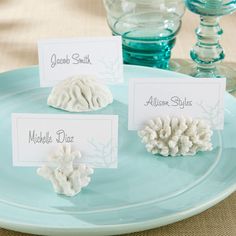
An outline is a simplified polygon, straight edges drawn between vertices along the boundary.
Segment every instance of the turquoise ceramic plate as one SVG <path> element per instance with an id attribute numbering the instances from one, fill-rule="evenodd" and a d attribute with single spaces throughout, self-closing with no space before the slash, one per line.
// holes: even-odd
<path id="1" fill-rule="evenodd" d="M 7 72 L 0 75 L 0 194 L 0 227 L 26 232 L 47 235 L 72 235 L 76 233 L 83 235 L 111 235 L 144 230 L 175 222 L 199 213 L 214 205 L 236 190 L 236 138 L 234 138 L 236 126 L 236 100 L 226 93 L 225 124 L 224 132 L 215 132 L 213 138 L 214 148 L 213 152 L 201 153 L 193 157 L 156 158 L 146 152 L 136 133 L 127 131 L 127 79 L 134 77 L 184 77 L 182 75 L 166 71 L 142 67 L 130 66 L 125 66 L 125 84 L 111 88 L 113 92 L 115 100 L 112 105 L 96 113 L 101 114 L 118 114 L 120 118 L 119 123 L 119 169 L 97 169 L 93 175 L 91 184 L 75 197 L 69 198 L 56 195 L 52 190 L 50 184 L 36 175 L 36 168 L 19 168 L 12 166 L 11 134 L 11 123 L 10 118 L 12 112 L 51 113 L 65 113 L 47 106 L 46 101 L 50 88 L 39 88 L 38 68 L 34 67 Z"/>

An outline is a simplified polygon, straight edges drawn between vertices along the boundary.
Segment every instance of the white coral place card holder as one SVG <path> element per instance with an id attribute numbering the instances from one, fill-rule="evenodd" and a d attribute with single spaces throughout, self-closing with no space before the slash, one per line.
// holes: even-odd
<path id="1" fill-rule="evenodd" d="M 187 116 L 208 121 L 212 129 L 223 129 L 224 123 L 224 102 L 225 82 L 225 78 L 162 78 L 143 78 L 139 79 L 137 78 L 129 80 L 129 120 L 128 122 L 130 130 L 134 130 L 141 129 L 147 121 L 156 117 L 162 117 L 167 115 L 172 116 Z"/>
<path id="2" fill-rule="evenodd" d="M 79 162 L 94 168 L 117 168 L 117 163 L 118 127 L 118 116 L 114 115 L 72 115 L 62 114 L 58 115 L 54 114 L 30 114 L 16 113 L 12 115 L 12 137 L 13 165 L 18 166 L 41 166 L 48 163 L 48 156 L 54 153 L 57 148 L 62 145 L 69 144 L 71 145 L 72 149 L 81 151 L 82 156 Z"/>
<path id="3" fill-rule="evenodd" d="M 114 36 L 112 37 L 100 37 L 80 38 L 56 39 L 40 40 L 38 43 L 39 67 L 40 73 L 40 83 L 41 87 L 51 87 L 56 85 L 60 81 L 75 75 L 93 75 L 100 81 L 107 84 L 115 84 L 123 82 L 123 70 L 122 49 L 121 36 Z"/>

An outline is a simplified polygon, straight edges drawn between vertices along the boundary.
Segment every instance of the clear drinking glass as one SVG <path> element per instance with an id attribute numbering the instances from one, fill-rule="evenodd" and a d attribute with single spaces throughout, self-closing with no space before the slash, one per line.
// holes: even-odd
<path id="1" fill-rule="evenodd" d="M 219 40 L 223 32 L 219 24 L 220 17 L 226 15 L 230 14 L 236 10 L 236 0 L 185 0 L 185 3 L 188 9 L 194 13 L 200 15 L 200 25 L 196 30 L 197 42 L 193 48 L 190 53 L 191 58 L 197 64 L 185 71 L 188 73 L 196 77 L 227 77 L 227 90 L 232 93 L 236 88 L 236 70 L 219 63 L 224 59 L 225 55 L 223 49 L 219 43 Z"/>
<path id="2" fill-rule="evenodd" d="M 113 35 L 122 35 L 123 53 L 123 57 L 124 63 L 148 66 L 168 69 L 169 65 L 169 61 L 171 54 L 171 50 L 174 46 L 176 41 L 176 36 L 181 26 L 181 19 L 184 13 L 185 8 L 183 0 L 103 0 L 105 8 L 107 12 L 107 18 L 108 24 L 112 31 Z"/>

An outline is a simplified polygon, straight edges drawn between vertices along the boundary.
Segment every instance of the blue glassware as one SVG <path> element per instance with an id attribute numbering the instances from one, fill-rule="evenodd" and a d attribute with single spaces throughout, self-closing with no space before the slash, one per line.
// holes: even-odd
<path id="1" fill-rule="evenodd" d="M 185 3 L 188 9 L 192 12 L 200 15 L 200 25 L 196 30 L 197 42 L 193 48 L 190 53 L 192 60 L 198 65 L 194 68 L 193 68 L 190 74 L 196 77 L 227 77 L 227 90 L 232 91 L 236 89 L 236 81 L 234 78 L 236 73 L 228 68 L 218 64 L 223 60 L 225 56 L 223 49 L 219 43 L 219 39 L 223 33 L 223 31 L 219 24 L 219 20 L 221 16 L 227 15 L 233 13 L 236 9 L 236 0 L 185 0 Z"/>
<path id="2" fill-rule="evenodd" d="M 177 34 L 181 26 L 181 20 L 185 9 L 183 0 L 108 0 L 103 0 L 107 15 L 108 24 L 113 34 L 122 36 L 123 55 L 123 59 L 126 64 L 132 64 L 155 67 L 166 69 L 169 67 L 169 60 L 171 56 L 171 50 L 175 44 Z"/>

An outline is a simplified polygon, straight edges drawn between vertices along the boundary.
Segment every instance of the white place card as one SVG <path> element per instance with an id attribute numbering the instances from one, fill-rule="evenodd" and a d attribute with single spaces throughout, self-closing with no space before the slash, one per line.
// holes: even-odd
<path id="1" fill-rule="evenodd" d="M 162 117 L 166 115 L 173 116 L 182 116 L 182 115 L 191 117 L 204 119 L 208 121 L 213 129 L 223 129 L 224 123 L 224 102 L 225 82 L 224 78 L 180 78 L 165 78 L 161 79 L 157 78 L 144 78 L 140 79 L 131 79 L 129 82 L 129 130 L 136 130 L 142 128 L 145 123 L 150 119 L 160 116 Z"/>
<path id="2" fill-rule="evenodd" d="M 40 166 L 46 164 L 48 160 L 48 156 L 54 153 L 58 149 L 59 145 L 69 143 L 74 151 L 79 150 L 82 155 L 81 163 L 85 163 L 95 168 L 117 168 L 118 122 L 118 116 L 114 115 L 71 115 L 39 114 L 30 114 L 16 113 L 12 115 L 12 141 L 13 165 L 18 166 Z"/>
<path id="3" fill-rule="evenodd" d="M 114 36 L 112 37 L 96 37 L 88 38 L 66 39 L 39 40 L 38 44 L 39 68 L 40 72 L 40 83 L 41 87 L 48 87 L 55 86 L 60 81 L 75 75 L 93 75 L 103 83 L 110 84 L 114 84 L 123 82 L 123 70 L 122 49 L 121 36 Z"/>

